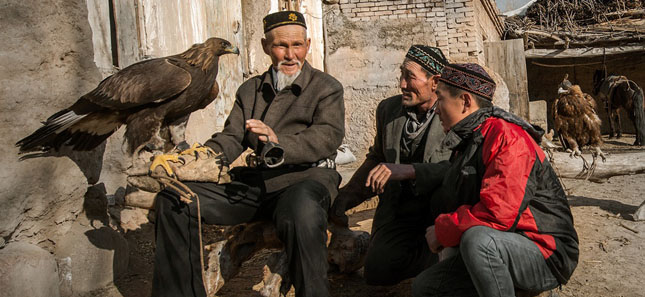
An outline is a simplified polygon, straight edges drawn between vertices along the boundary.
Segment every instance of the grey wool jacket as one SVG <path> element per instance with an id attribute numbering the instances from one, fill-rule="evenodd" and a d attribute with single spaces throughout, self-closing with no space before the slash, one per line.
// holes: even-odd
<path id="1" fill-rule="evenodd" d="M 306 179 L 316 180 L 327 188 L 332 198 L 336 197 L 340 176 L 335 169 L 311 167 L 312 163 L 327 158 L 334 159 L 344 136 L 344 112 L 343 87 L 335 78 L 310 66 L 309 62 L 305 62 L 301 72 L 292 85 L 276 93 L 273 84 L 271 69 L 244 82 L 238 89 L 234 106 L 227 119 L 223 131 L 215 134 L 205 144 L 217 152 L 223 152 L 229 161 L 235 160 L 246 148 L 251 148 L 259 155 L 264 144 L 258 140 L 258 136 L 245 130 L 245 120 L 257 118 L 273 129 L 277 136 L 279 144 L 284 148 L 284 165 L 274 169 L 259 168 L 253 169 L 264 182 L 265 192 L 274 192 Z"/>
<path id="2" fill-rule="evenodd" d="M 398 95 L 386 99 L 380 102 L 376 112 L 376 133 L 373 144 L 370 148 L 364 163 L 355 173 L 351 180 L 340 191 L 345 195 L 353 196 L 352 200 L 362 201 L 376 195 L 365 184 L 369 171 L 380 162 L 400 164 L 401 141 L 407 114 L 405 109 L 402 105 L 402 96 Z M 399 207 L 398 199 L 407 199 L 407 197 L 401 197 L 402 187 L 401 182 L 388 182 L 383 193 L 379 195 L 379 205 L 374 216 L 373 230 L 377 230 L 382 225 L 394 220 L 398 217 L 406 217 L 408 210 Z M 428 128 L 426 141 L 423 147 L 423 163 L 433 163 L 449 159 L 451 150 L 442 149 L 440 144 L 445 135 L 439 117 L 434 115 Z M 417 191 L 419 195 L 428 195 L 432 193 Z M 423 184 L 424 181 L 416 181 L 416 184 Z"/>

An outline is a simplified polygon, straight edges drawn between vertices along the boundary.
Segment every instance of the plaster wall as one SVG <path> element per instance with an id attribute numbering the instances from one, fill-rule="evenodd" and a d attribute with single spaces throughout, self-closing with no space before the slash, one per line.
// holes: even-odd
<path id="1" fill-rule="evenodd" d="M 98 260 L 91 255 L 100 248 L 93 245 L 84 234 L 73 238 L 69 237 L 73 226 L 83 219 L 87 231 L 106 226 L 107 220 L 99 220 L 90 226 L 87 222 L 94 219 L 88 213 L 88 193 L 93 184 L 99 184 L 99 173 L 104 169 L 103 154 L 107 148 L 105 144 L 90 152 L 76 153 L 65 150 L 47 155 L 22 155 L 26 160 L 20 161 L 15 143 L 41 126 L 41 122 L 54 113 L 71 105 L 83 94 L 95 87 L 102 77 L 94 58 L 88 8 L 84 0 L 25 1 L 7 0 L 0 7 L 0 37 L 3 41 L 0 46 L 0 133 L 5 139 L 0 146 L 0 206 L 0 251 L 3 255 L 0 270 L 5 272 L 0 279 L 0 287 L 11 296 L 69 296 L 82 294 L 108 284 L 104 282 L 92 282 L 87 286 L 79 286 L 79 282 L 69 283 L 69 290 L 59 292 L 59 285 L 63 283 L 59 278 L 59 246 L 64 242 L 72 246 L 82 245 L 93 247 L 83 249 L 93 265 L 82 266 L 81 257 L 73 256 L 68 257 L 75 268 L 89 275 L 109 275 L 109 280 L 119 275 L 112 272 L 114 250 L 104 246 L 103 253 L 110 256 Z M 106 208 L 102 208 L 102 218 L 106 218 Z M 105 192 L 98 200 L 105 202 Z M 29 254 L 28 262 L 20 259 Z M 128 257 L 120 257 L 126 264 Z M 30 276 L 27 271 L 38 272 Z"/>
<path id="2" fill-rule="evenodd" d="M 85 1 L 53 1 L 44 5 L 39 1 L 7 0 L 0 8 L 0 36 L 4 41 L 0 45 L 0 132 L 6 140 L 0 145 L 0 156 L 3 166 L 0 173 L 0 248 L 3 242 L 22 240 L 47 248 L 55 243 L 56 237 L 66 232 L 68 225 L 80 212 L 88 183 L 96 183 L 102 166 L 100 154 L 105 146 L 99 147 L 94 153 L 72 154 L 70 158 L 54 156 L 35 158 L 19 161 L 18 151 L 14 144 L 41 126 L 41 122 L 55 112 L 67 107 L 77 100 L 79 96 L 92 89 L 100 80 L 101 76 L 93 59 L 92 34 L 87 17 L 88 12 Z"/>

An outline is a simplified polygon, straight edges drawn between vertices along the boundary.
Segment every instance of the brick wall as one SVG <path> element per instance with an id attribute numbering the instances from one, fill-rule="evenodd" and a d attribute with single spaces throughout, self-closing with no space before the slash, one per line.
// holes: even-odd
<path id="1" fill-rule="evenodd" d="M 400 94 L 399 82 L 400 66 L 411 44 L 424 44 L 441 48 L 451 62 L 484 62 L 483 40 L 500 40 L 500 34 L 495 24 L 500 24 L 498 19 L 486 20 L 497 14 L 490 8 L 495 6 L 494 0 L 340 0 L 336 3 L 324 6 L 325 46 L 325 70 L 339 80 L 344 86 L 346 135 L 344 142 L 348 144 L 359 160 L 356 165 L 360 164 L 374 139 L 375 129 L 375 110 L 379 102 L 390 96 Z"/>
<path id="2" fill-rule="evenodd" d="M 441 48 L 451 61 L 458 62 L 484 62 L 483 49 L 483 42 L 489 40 L 501 40 L 494 23 L 491 19 L 494 14 L 487 13 L 486 8 L 494 7 L 494 0 L 339 0 L 340 11 L 350 20 L 358 22 L 366 22 L 378 20 L 417 19 L 431 25 L 435 33 L 435 44 L 430 44 Z"/>

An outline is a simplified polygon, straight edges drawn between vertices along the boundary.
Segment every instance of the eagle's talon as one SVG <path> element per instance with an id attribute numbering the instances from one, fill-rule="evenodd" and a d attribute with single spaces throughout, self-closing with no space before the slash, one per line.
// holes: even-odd
<path id="1" fill-rule="evenodd" d="M 187 161 L 186 160 L 184 156 L 180 156 L 179 155 L 178 160 L 182 165 L 185 165 Z"/>
<path id="2" fill-rule="evenodd" d="M 164 154 L 166 155 L 161 155 L 155 156 L 150 166 L 149 171 L 150 173 L 154 172 L 157 167 L 160 166 L 164 169 L 167 175 L 171 177 L 175 177 L 174 171 L 173 171 L 168 162 L 168 161 L 185 164 L 185 161 L 179 159 L 178 155 L 172 154 L 173 155 L 168 155 Z"/>
<path id="3" fill-rule="evenodd" d="M 190 148 L 181 152 L 180 151 L 180 155 L 194 155 L 196 159 L 199 159 L 199 154 L 200 152 L 206 154 L 207 157 L 211 157 L 214 153 L 210 147 L 201 145 L 200 143 L 194 143 Z"/>

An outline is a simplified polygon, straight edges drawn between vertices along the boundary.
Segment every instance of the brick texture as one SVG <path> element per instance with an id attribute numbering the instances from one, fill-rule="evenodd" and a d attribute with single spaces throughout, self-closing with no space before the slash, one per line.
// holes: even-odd
<path id="1" fill-rule="evenodd" d="M 452 62 L 480 62 L 483 51 L 483 41 L 488 37 L 483 37 L 478 28 L 484 25 L 478 22 L 475 10 L 476 3 L 485 0 L 341 0 L 339 4 L 341 12 L 352 21 L 366 22 L 381 19 L 395 19 L 414 18 L 426 22 L 432 26 L 436 37 L 436 46 L 440 47 Z"/>

